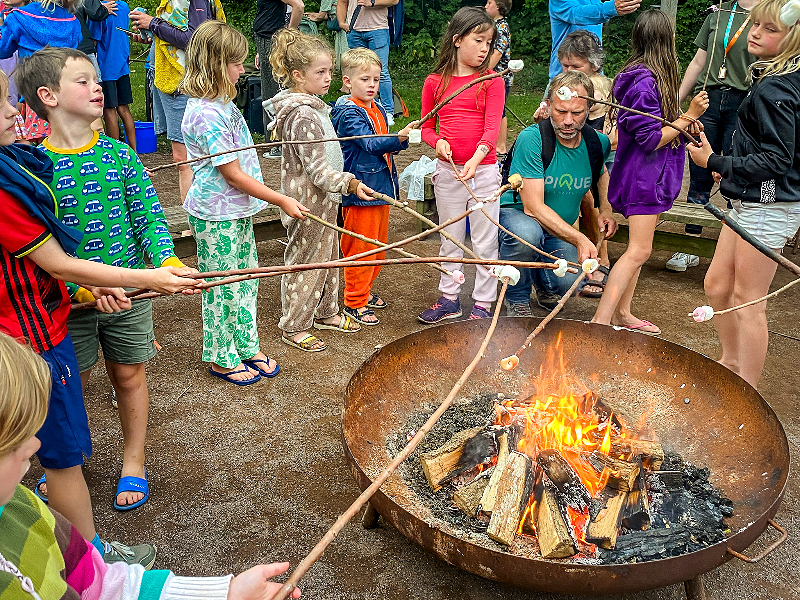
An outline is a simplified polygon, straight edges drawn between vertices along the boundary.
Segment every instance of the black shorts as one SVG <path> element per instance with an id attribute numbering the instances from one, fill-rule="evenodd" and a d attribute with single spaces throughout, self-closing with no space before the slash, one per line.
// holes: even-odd
<path id="1" fill-rule="evenodd" d="M 503 113 L 502 116 L 506 118 L 506 107 L 511 88 L 511 85 L 504 81 L 505 92 L 504 103 Z"/>
<path id="2" fill-rule="evenodd" d="M 116 80 L 103 80 L 101 83 L 104 95 L 104 108 L 115 108 L 122 105 L 129 105 L 133 103 L 132 89 L 129 75 L 125 75 Z"/>

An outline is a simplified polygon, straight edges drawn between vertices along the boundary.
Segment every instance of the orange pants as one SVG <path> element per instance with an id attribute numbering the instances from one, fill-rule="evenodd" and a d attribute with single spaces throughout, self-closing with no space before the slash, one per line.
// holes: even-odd
<path id="1" fill-rule="evenodd" d="M 388 238 L 389 205 L 378 205 L 376 206 L 347 206 L 342 208 L 344 223 L 344 228 L 387 244 Z M 372 286 L 380 271 L 380 265 L 371 267 L 354 267 L 344 268 L 345 287 L 344 296 L 344 305 L 351 308 L 360 308 L 366 305 L 369 298 Z M 340 239 L 342 253 L 343 257 L 352 256 L 368 250 L 373 250 L 376 246 L 342 233 Z M 363 260 L 378 260 L 385 258 L 385 251 L 362 259 Z"/>

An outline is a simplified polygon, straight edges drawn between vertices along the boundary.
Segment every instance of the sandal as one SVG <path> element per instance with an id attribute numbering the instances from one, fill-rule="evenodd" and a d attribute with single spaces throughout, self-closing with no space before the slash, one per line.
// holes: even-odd
<path id="1" fill-rule="evenodd" d="M 609 268 L 602 265 L 600 265 L 597 270 L 603 273 L 603 277 L 600 281 L 589 279 L 587 279 L 582 290 L 578 295 L 582 297 L 597 298 L 601 297 L 608 280 Z M 601 292 L 594 292 L 586 291 L 586 287 L 591 287 L 600 288 Z"/>
<path id="2" fill-rule="evenodd" d="M 373 309 L 384 309 L 388 307 L 388 303 L 376 294 L 371 294 L 367 302 L 366 307 Z"/>
<path id="3" fill-rule="evenodd" d="M 344 307 L 342 311 L 344 315 L 348 316 L 361 325 L 370 326 L 378 325 L 380 323 L 377 319 L 370 321 L 364 320 L 363 317 L 368 316 L 376 316 L 373 310 L 365 307 L 359 308 Z"/>
<path id="4" fill-rule="evenodd" d="M 243 365 L 244 368 L 223 373 L 216 371 L 211 367 L 209 367 L 209 373 L 226 381 L 239 386 L 244 386 L 253 384 L 261 380 L 261 375 L 257 373 L 249 379 L 239 380 L 233 379 L 229 376 L 232 375 L 242 373 L 250 373 L 247 367 Z"/>
<path id="5" fill-rule="evenodd" d="M 340 321 L 338 325 L 330 324 L 324 322 L 324 319 L 314 319 L 313 327 L 320 330 L 331 330 L 349 333 L 353 333 L 359 331 L 362 326 L 347 314 L 340 314 Z"/>
<path id="6" fill-rule="evenodd" d="M 291 346 L 307 352 L 321 352 L 328 348 L 324 341 L 306 332 L 298 341 L 294 341 L 291 337 L 287 337 L 284 335 L 280 335 L 283 342 Z"/>
<path id="7" fill-rule="evenodd" d="M 661 334 L 661 330 L 655 324 L 643 319 L 638 324 L 625 326 L 613 326 L 616 328 L 646 334 L 646 335 L 657 336 Z"/>
<path id="8" fill-rule="evenodd" d="M 257 363 L 262 363 L 265 368 L 269 368 L 269 358 L 267 355 L 267 360 L 259 359 L 254 359 L 242 360 L 243 364 L 258 372 L 260 376 L 270 378 L 275 377 L 280 371 L 280 366 L 276 363 L 275 367 L 272 371 L 268 371 L 259 367 Z"/>
<path id="9" fill-rule="evenodd" d="M 43 474 L 37 483 L 34 489 L 34 493 L 43 503 L 48 504 L 48 499 L 46 495 L 41 491 L 41 486 L 46 483 L 46 475 Z"/>

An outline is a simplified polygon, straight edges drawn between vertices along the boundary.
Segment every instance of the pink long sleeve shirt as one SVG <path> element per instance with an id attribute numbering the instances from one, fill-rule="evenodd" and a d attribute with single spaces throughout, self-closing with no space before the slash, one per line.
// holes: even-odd
<path id="1" fill-rule="evenodd" d="M 478 146 L 484 144 L 489 148 L 489 152 L 480 164 L 492 164 L 496 162 L 496 144 L 505 101 L 505 90 L 503 79 L 498 77 L 476 85 L 461 93 L 445 106 L 433 117 L 422 124 L 422 139 L 429 145 L 435 148 L 437 141 L 442 138 L 448 141 L 451 147 L 453 159 L 456 164 L 462 165 L 472 158 Z M 437 103 L 480 75 L 476 74 L 467 76 L 452 77 L 445 91 L 434 98 L 437 89 L 442 79 L 441 75 L 431 74 L 425 80 L 422 92 L 422 115 L 427 114 Z M 438 128 L 436 132 L 436 120 L 438 116 Z"/>

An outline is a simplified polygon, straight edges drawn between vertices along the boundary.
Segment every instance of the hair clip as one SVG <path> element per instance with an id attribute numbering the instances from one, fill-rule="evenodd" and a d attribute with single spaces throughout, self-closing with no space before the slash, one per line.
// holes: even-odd
<path id="1" fill-rule="evenodd" d="M 800 0 L 789 0 L 782 8 L 780 14 L 781 22 L 788 27 L 794 26 L 800 18 Z"/>

